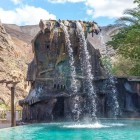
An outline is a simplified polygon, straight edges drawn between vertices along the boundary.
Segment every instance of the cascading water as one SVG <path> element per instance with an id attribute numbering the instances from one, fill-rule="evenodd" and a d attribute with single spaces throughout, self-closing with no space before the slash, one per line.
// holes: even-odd
<path id="1" fill-rule="evenodd" d="M 70 69 L 71 84 L 70 88 L 72 93 L 73 94 L 77 93 L 77 89 L 76 78 L 76 73 L 75 69 L 74 62 L 73 50 L 71 46 L 70 40 L 69 37 L 70 39 L 69 34 L 67 28 L 62 22 L 61 25 L 61 26 L 64 32 L 65 36 L 65 41 L 68 52 L 69 59 Z"/>
<path id="2" fill-rule="evenodd" d="M 58 29 L 56 27 L 53 31 L 55 42 L 59 43 L 58 42 Z"/>
<path id="3" fill-rule="evenodd" d="M 79 38 L 80 46 L 80 58 L 81 68 L 84 78 L 84 82 L 83 84 L 84 88 L 84 92 L 87 92 L 87 94 L 89 102 L 87 107 L 90 112 L 89 112 L 92 118 L 96 120 L 97 119 L 96 114 L 97 109 L 96 108 L 96 97 L 97 99 L 96 95 L 95 90 L 93 86 L 93 77 L 94 79 L 92 72 L 92 67 L 90 63 L 90 56 L 87 48 L 87 44 L 84 33 L 82 26 L 79 22 L 76 22 L 77 28 L 77 33 Z"/>
<path id="4" fill-rule="evenodd" d="M 111 59 L 108 53 L 108 49 L 106 45 L 105 44 L 104 39 L 102 33 L 100 33 L 100 37 L 101 45 L 105 48 L 103 49 L 106 49 L 101 51 L 102 59 L 105 59 L 106 62 L 104 63 L 104 67 L 106 71 L 106 73 L 108 77 L 108 79 L 106 81 L 105 85 L 108 89 L 109 87 L 111 100 L 109 104 L 110 104 L 112 111 L 112 115 L 115 117 L 113 118 L 117 118 L 117 116 L 118 116 L 120 112 L 119 107 L 119 103 L 117 97 L 117 89 L 115 85 L 116 81 L 115 82 L 115 77 L 112 75 L 111 70 L 112 68 L 111 63 Z"/>
<path id="5" fill-rule="evenodd" d="M 61 26 L 64 32 L 65 36 L 65 40 L 68 52 L 69 59 L 70 69 L 71 84 L 70 88 L 71 86 L 71 90 L 72 94 L 75 94 L 74 101 L 74 107 L 72 111 L 74 115 L 74 120 L 78 121 L 79 119 L 79 117 L 81 113 L 79 103 L 79 97 L 80 96 L 76 95 L 77 91 L 76 74 L 76 69 L 75 71 L 74 61 L 73 50 L 71 46 L 69 34 L 66 26 L 62 23 L 61 22 Z"/>

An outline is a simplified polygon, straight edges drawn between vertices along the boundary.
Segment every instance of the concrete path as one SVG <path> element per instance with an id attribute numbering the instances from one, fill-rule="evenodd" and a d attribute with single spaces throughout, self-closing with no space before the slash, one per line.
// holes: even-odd
<path id="1" fill-rule="evenodd" d="M 7 128 L 11 126 L 10 122 L 9 122 L 5 120 L 0 120 L 0 129 L 5 128 Z"/>

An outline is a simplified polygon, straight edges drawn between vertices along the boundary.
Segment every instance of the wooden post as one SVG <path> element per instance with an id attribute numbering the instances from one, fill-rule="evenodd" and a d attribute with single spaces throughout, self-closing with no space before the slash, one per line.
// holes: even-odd
<path id="1" fill-rule="evenodd" d="M 11 127 L 17 126 L 16 125 L 16 117 L 15 114 L 16 116 L 15 110 L 14 99 L 15 93 L 15 89 L 16 85 L 21 81 L 17 81 L 15 82 L 11 80 L 12 81 L 7 81 L 5 78 L 4 80 L 0 80 L 0 83 L 3 83 L 1 84 L 6 83 L 6 86 L 11 89 Z M 11 86 L 8 86 L 9 85 Z"/>
<path id="2" fill-rule="evenodd" d="M 15 114 L 15 109 L 14 102 L 15 90 L 15 86 L 12 86 L 11 89 L 11 127 L 17 126 L 16 125 L 16 120 L 15 117 L 16 119 Z"/>

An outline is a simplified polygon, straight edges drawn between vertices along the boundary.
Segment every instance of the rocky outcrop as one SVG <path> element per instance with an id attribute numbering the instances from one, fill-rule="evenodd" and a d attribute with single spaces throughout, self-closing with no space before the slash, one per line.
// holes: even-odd
<path id="1" fill-rule="evenodd" d="M 47 121 L 61 119 L 74 119 L 76 116 L 74 109 L 76 97 L 77 95 L 79 99 L 78 106 L 86 105 L 85 109 L 81 109 L 83 116 L 87 113 L 91 115 L 87 109 L 89 104 L 88 104 L 91 100 L 87 93 L 89 88 L 87 86 L 87 74 L 89 71 L 85 72 L 88 68 L 90 69 L 95 78 L 104 77 L 103 68 L 100 61 L 100 55 L 99 51 L 95 49 L 89 41 L 85 42 L 83 37 L 80 33 L 86 34 L 86 32 L 91 31 L 92 34 L 98 34 L 100 30 L 99 28 L 94 28 L 94 23 L 82 23 L 77 22 L 73 21 L 67 21 L 68 24 L 65 25 L 65 21 L 41 21 L 39 25 L 40 25 L 40 30 L 33 40 L 34 59 L 30 64 L 28 68 L 28 72 L 27 77 L 28 81 L 32 84 L 30 91 L 28 95 L 24 100 L 20 100 L 20 104 L 23 108 L 23 121 Z M 75 68 L 76 76 L 76 85 L 77 89 L 76 93 L 71 89 L 73 84 L 71 78 L 73 76 L 71 63 L 70 60 L 72 56 Z M 91 67 L 83 64 L 84 63 L 80 61 L 85 61 L 89 56 L 84 57 L 88 51 L 90 55 L 89 63 L 91 63 Z M 82 31 L 82 27 L 87 24 L 89 30 Z M 73 52 L 72 55 L 69 51 L 69 46 Z M 83 51 L 86 47 L 87 44 L 87 52 Z M 67 45 L 69 40 L 71 44 L 70 46 Z M 71 37 L 66 37 L 68 33 Z M 85 43 L 85 47 L 81 45 Z M 67 25 L 68 28 L 65 28 Z M 82 39 L 82 43 L 80 42 Z"/>

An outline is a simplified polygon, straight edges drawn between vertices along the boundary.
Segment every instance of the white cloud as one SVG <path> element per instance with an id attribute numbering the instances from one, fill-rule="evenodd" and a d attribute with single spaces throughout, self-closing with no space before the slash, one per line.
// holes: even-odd
<path id="1" fill-rule="evenodd" d="M 51 19 L 56 19 L 56 16 L 52 14 L 51 14 L 47 11 L 46 10 L 39 7 L 29 6 L 30 5 L 26 5 L 20 8 L 16 8 L 13 12 L 12 10 L 7 11 L 1 8 L 0 9 L 0 18 L 3 24 L 4 23 L 8 23 L 22 25 L 27 25 L 38 24 L 41 18 L 42 19 L 46 19 L 44 20 Z"/>
<path id="2" fill-rule="evenodd" d="M 119 17 L 123 15 L 123 11 L 126 9 L 130 8 L 134 8 L 135 6 L 133 2 L 133 0 L 97 0 L 99 1 L 91 0 L 86 0 L 86 3 L 85 3 L 88 9 L 87 12 L 88 15 L 92 15 L 94 18 L 101 17 L 101 16 L 104 17 L 114 18 Z"/>
<path id="3" fill-rule="evenodd" d="M 48 0 L 49 2 L 54 3 L 64 3 L 69 2 L 74 3 L 87 1 L 85 0 Z"/>
<path id="4" fill-rule="evenodd" d="M 93 10 L 91 9 L 87 9 L 86 13 L 89 15 L 92 15 L 93 14 Z"/>
<path id="5" fill-rule="evenodd" d="M 22 1 L 23 0 L 11 0 L 15 5 L 20 4 Z"/>
<path id="6" fill-rule="evenodd" d="M 63 3 L 70 2 L 74 3 L 79 2 L 83 2 L 86 6 L 87 10 L 86 13 L 94 18 L 101 17 L 117 18 L 123 15 L 123 11 L 126 9 L 130 8 L 134 8 L 135 6 L 133 2 L 135 0 L 48 0 L 49 2 L 54 3 Z"/>

